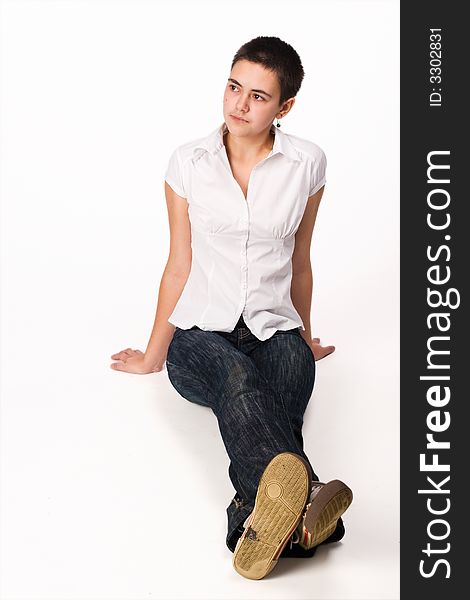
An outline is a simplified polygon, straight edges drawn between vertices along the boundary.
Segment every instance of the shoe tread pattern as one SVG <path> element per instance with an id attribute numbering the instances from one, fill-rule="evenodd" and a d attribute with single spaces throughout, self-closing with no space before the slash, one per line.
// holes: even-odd
<path id="1" fill-rule="evenodd" d="M 252 517 L 245 530 L 234 553 L 234 566 L 237 571 L 244 576 L 253 579 L 260 579 L 269 573 L 276 564 L 280 554 L 291 534 L 301 519 L 309 493 L 309 476 L 304 462 L 295 454 L 287 453 L 281 453 L 272 460 L 264 471 L 259 484 Z"/>
<path id="2" fill-rule="evenodd" d="M 308 544 L 304 544 L 301 539 L 301 545 L 307 548 L 311 548 L 320 544 L 324 541 L 335 531 L 338 519 L 346 510 L 352 502 L 353 495 L 351 489 L 345 484 L 339 480 L 334 480 L 326 484 L 318 494 L 307 511 L 304 522 L 305 527 L 310 534 Z"/>

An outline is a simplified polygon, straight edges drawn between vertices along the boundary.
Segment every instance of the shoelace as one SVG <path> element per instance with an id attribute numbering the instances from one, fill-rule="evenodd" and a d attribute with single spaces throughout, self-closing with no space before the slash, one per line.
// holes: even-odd
<path id="1" fill-rule="evenodd" d="M 300 539 L 300 534 L 299 529 L 302 525 L 302 520 L 299 526 L 298 526 L 292 535 L 290 539 L 290 549 L 292 549 L 293 544 L 295 544 L 299 543 Z"/>
<path id="2" fill-rule="evenodd" d="M 293 544 L 296 544 L 300 542 L 301 536 L 303 534 L 304 520 L 307 512 L 313 500 L 320 490 L 325 484 L 320 482 L 312 482 L 311 492 L 310 493 L 308 502 L 305 507 L 303 512 L 302 517 L 298 526 L 292 535 L 290 539 L 290 549 L 292 549 Z"/>

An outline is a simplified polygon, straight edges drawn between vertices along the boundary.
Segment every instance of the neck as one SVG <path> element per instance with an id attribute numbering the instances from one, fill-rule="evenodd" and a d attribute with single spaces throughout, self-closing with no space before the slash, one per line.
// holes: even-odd
<path id="1" fill-rule="evenodd" d="M 228 156 L 233 159 L 242 162 L 250 162 L 257 159 L 260 155 L 264 155 L 270 152 L 273 147 L 275 133 L 270 131 L 271 126 L 255 136 L 235 136 L 227 130 L 223 137 L 224 143 Z"/>

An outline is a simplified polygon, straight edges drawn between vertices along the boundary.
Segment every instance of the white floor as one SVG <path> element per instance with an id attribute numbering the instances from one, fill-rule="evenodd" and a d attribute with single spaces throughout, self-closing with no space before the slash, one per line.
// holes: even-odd
<path id="1" fill-rule="evenodd" d="M 207 598 L 222 600 L 243 598 L 395 600 L 399 595 L 398 374 L 392 352 L 396 351 L 396 339 L 377 335 L 374 352 L 364 353 L 371 340 L 336 336 L 337 353 L 318 363 L 317 380 L 304 427 L 307 452 L 321 479 L 342 478 L 354 489 L 355 499 L 344 518 L 348 533 L 341 543 L 321 548 L 311 560 L 284 559 L 267 579 L 256 582 L 243 579 L 232 569 L 231 554 L 225 545 L 226 507 L 234 493 L 227 474 L 228 462 L 212 412 L 183 400 L 170 385 L 166 371 L 145 376 L 117 373 L 109 368 L 111 354 L 119 349 L 103 319 L 103 305 L 84 297 L 74 320 L 70 318 L 69 294 L 73 294 L 73 276 L 55 287 L 57 295 L 43 294 L 38 284 L 35 309 L 28 314 L 26 298 L 10 309 L 3 343 L 1 491 L 1 598 L 11 600 L 123 600 Z M 27 328 L 38 349 L 26 361 L 22 360 L 21 339 Z M 57 280 L 51 269 L 40 276 L 46 289 Z M 88 276 L 87 289 L 92 289 L 92 276 Z"/>

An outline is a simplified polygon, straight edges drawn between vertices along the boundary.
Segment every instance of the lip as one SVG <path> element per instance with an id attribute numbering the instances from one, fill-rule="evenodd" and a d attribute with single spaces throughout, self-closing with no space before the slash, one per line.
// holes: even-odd
<path id="1" fill-rule="evenodd" d="M 247 123 L 247 121 L 234 115 L 229 115 L 236 120 L 236 121 L 241 122 Z"/>

